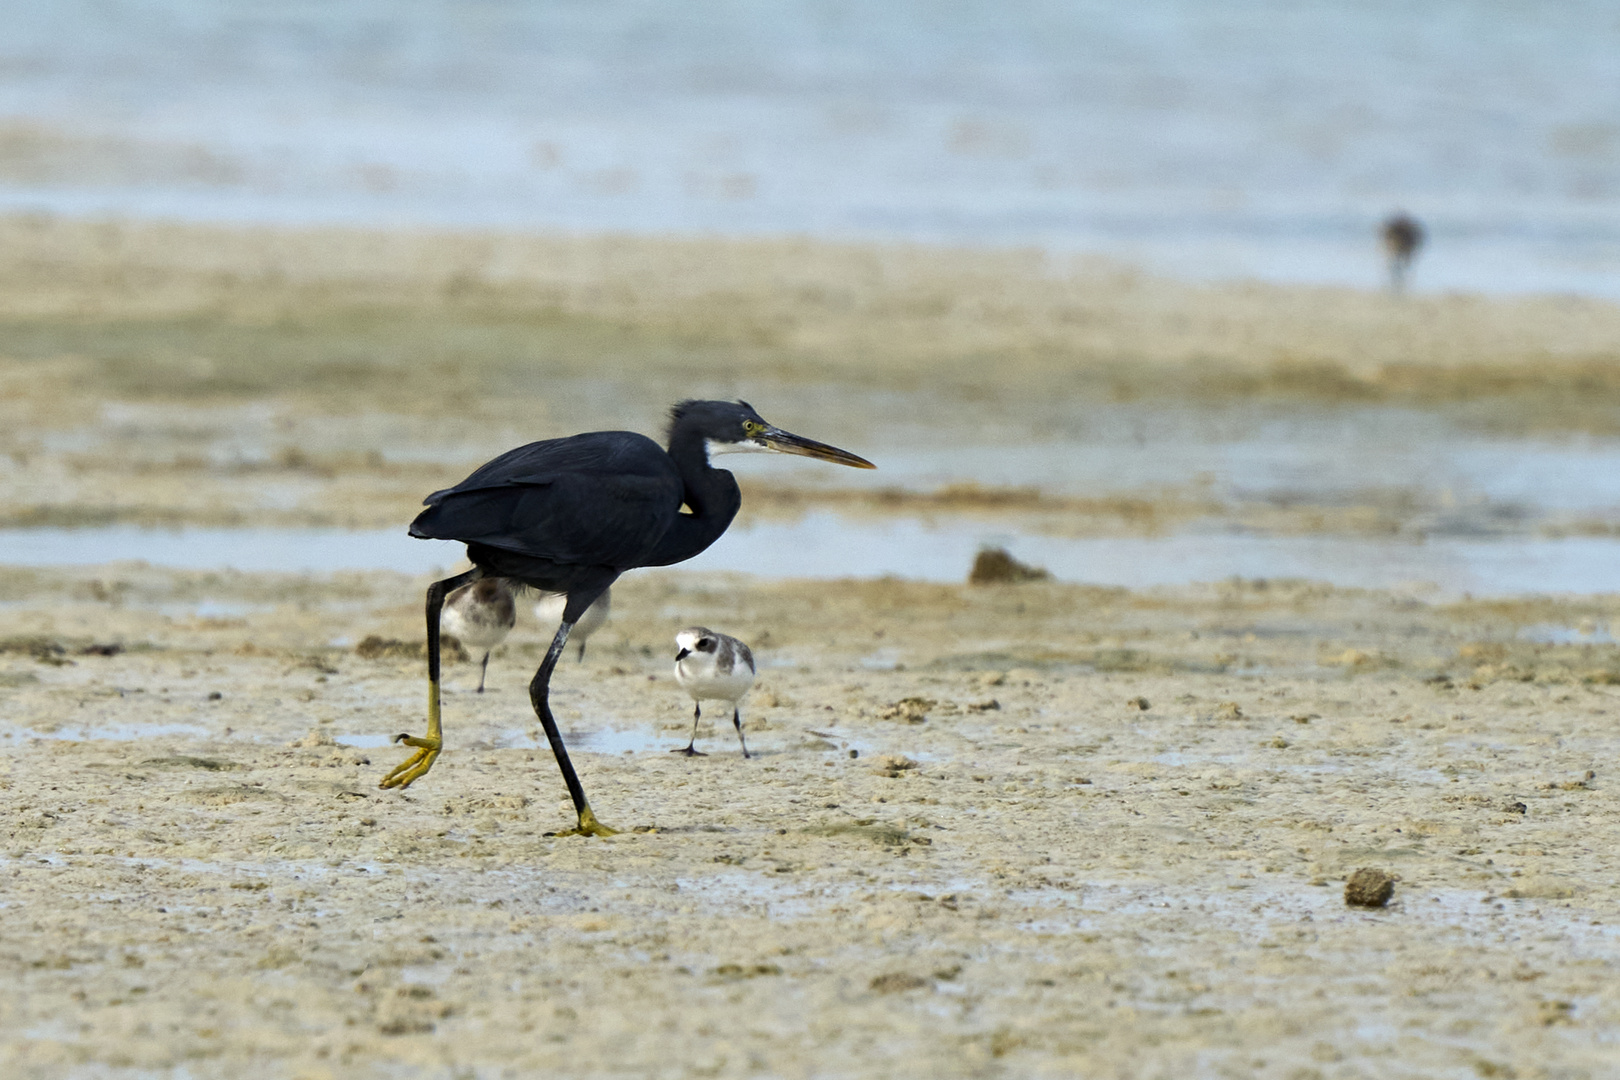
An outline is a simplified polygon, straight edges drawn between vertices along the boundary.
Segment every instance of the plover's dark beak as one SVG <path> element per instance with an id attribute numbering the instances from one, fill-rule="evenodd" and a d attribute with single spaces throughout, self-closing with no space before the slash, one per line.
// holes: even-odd
<path id="1" fill-rule="evenodd" d="M 690 650 L 683 647 L 677 652 L 675 659 L 678 662 L 690 655 Z"/>
<path id="2" fill-rule="evenodd" d="M 857 468 L 876 469 L 874 464 L 856 455 L 830 445 L 796 435 L 768 424 L 763 431 L 751 437 L 753 441 L 770 451 L 809 457 Z"/>

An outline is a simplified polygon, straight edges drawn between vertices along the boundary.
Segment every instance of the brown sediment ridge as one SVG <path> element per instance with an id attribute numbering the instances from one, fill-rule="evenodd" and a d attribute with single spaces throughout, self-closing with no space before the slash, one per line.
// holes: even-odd
<path id="1" fill-rule="evenodd" d="M 822 508 L 835 509 L 842 513 L 869 513 L 923 516 L 988 514 L 1061 519 L 1079 528 L 1086 522 L 1109 521 L 1136 532 L 1152 532 L 1169 525 L 1221 512 L 1220 503 L 1196 492 L 1155 492 L 1150 494 L 1089 497 L 1055 494 L 1032 487 L 997 487 L 968 482 L 949 484 L 926 492 L 889 486 L 869 489 L 790 486 L 745 480 L 740 481 L 748 514 L 764 516 Z"/>
<path id="2" fill-rule="evenodd" d="M 30 466 L 36 480 L 15 482 L 7 505 L 0 507 L 0 529 L 87 528 L 128 525 L 146 528 L 401 529 L 419 512 L 423 493 L 454 482 L 479 463 L 473 461 L 457 469 L 423 466 L 396 470 L 360 468 L 303 478 L 302 494 L 292 506 L 252 505 L 259 484 L 283 480 L 276 470 L 240 471 L 190 465 L 158 467 L 111 463 L 91 468 L 58 470 L 46 459 Z M 1281 506 L 1215 499 L 1200 489 L 1086 497 L 963 484 L 926 492 L 887 487 L 873 490 L 787 486 L 744 481 L 744 507 L 738 527 L 769 519 L 793 519 L 818 509 L 849 517 L 911 517 L 933 522 L 992 519 L 1030 533 L 1062 537 L 1157 536 L 1198 524 L 1268 535 L 1324 534 L 1422 539 L 1432 527 L 1423 509 L 1397 500 L 1366 504 Z M 1606 521 L 1568 518 L 1502 526 L 1499 536 L 1615 536 L 1617 527 Z"/>

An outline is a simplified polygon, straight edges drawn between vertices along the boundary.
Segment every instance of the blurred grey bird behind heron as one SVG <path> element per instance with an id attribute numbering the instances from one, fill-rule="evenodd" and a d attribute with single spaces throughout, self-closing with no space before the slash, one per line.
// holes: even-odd
<path id="1" fill-rule="evenodd" d="M 484 693 L 490 651 L 504 640 L 515 624 L 515 600 L 511 589 L 505 578 L 484 578 L 454 590 L 446 597 L 442 615 L 442 632 L 454 635 L 473 655 L 482 652 L 480 679 L 477 692 Z"/>
<path id="2" fill-rule="evenodd" d="M 583 662 L 587 640 L 606 623 L 611 611 L 611 587 L 589 606 L 570 632 L 570 641 L 578 641 L 577 661 Z M 541 626 L 554 632 L 561 622 L 567 599 L 566 594 L 542 592 L 534 606 L 534 613 Z"/>

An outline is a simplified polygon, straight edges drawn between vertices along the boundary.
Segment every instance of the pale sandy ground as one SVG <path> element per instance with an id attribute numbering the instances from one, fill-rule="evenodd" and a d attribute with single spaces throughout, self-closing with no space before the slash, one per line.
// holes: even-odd
<path id="1" fill-rule="evenodd" d="M 530 619 L 491 664 L 491 693 L 474 696 L 472 666 L 450 668 L 445 758 L 404 794 L 375 788 L 401 754 L 386 738 L 422 725 L 422 661 L 356 655 L 367 634 L 418 641 L 423 582 L 385 573 L 302 578 L 164 571 L 128 564 L 73 571 L 0 570 L 0 1077 L 81 1078 L 596 1076 L 1601 1077 L 1615 1075 L 1620 1022 L 1615 756 L 1620 667 L 1616 598 L 1439 604 L 1428 592 L 1358 593 L 1278 581 L 1132 593 L 1047 584 L 993 587 L 767 582 L 660 571 L 629 576 L 585 663 L 561 669 L 553 698 L 598 813 L 627 832 L 604 842 L 546 835 L 571 823 L 565 796 L 522 693 L 544 635 Z M 743 394 L 772 418 L 874 457 L 968 440 L 1024 445 L 1071 431 L 1077 409 L 1141 408 L 1154 417 L 1385 406 L 1509 438 L 1620 431 L 1620 308 L 1558 297 L 1499 301 L 1155 282 L 1114 266 L 1053 263 L 1033 254 L 864 249 L 815 244 L 254 231 L 0 219 L 0 524 L 400 525 L 429 492 L 509 444 L 596 426 L 655 431 L 666 404 L 686 394 Z M 976 513 L 1055 532 L 1156 532 L 1201 520 L 1264 530 L 1378 533 L 1403 528 L 1402 505 L 1211 506 L 1198 491 L 1143 491 L 1094 500 L 1015 490 L 857 492 L 828 486 L 783 491 L 747 481 L 748 514 L 820 504 L 863 513 Z M 724 717 L 699 733 L 708 758 L 680 758 L 691 709 L 669 675 L 674 632 L 697 621 L 745 637 L 765 667 L 745 710 L 756 761 L 742 761 Z M 1348 910 L 1342 881 L 1364 864 L 1400 875 L 1388 910 Z"/>
<path id="2" fill-rule="evenodd" d="M 406 793 L 379 792 L 375 782 L 401 754 L 382 738 L 420 725 L 421 662 L 365 659 L 331 642 L 416 634 L 418 582 L 382 574 L 304 583 L 271 577 L 171 574 L 130 566 L 83 573 L 11 573 L 2 582 L 12 640 L 0 671 L 5 821 L 0 1070 L 7 1076 L 642 1076 L 1597 1077 L 1612 1075 L 1620 1020 L 1616 803 L 1610 779 L 1620 704 L 1614 647 L 1503 645 L 1522 624 L 1606 625 L 1616 603 L 1430 606 L 1410 599 L 1276 583 L 1134 594 L 1066 586 L 792 585 L 656 572 L 624 581 L 608 629 L 557 677 L 557 709 L 596 809 L 626 833 L 606 841 L 547 836 L 570 822 L 565 795 L 522 693 L 543 633 L 529 619 L 490 667 L 491 693 L 472 695 L 473 666 L 449 668 L 448 753 Z M 690 709 L 669 673 L 672 632 L 698 621 L 753 640 L 763 675 L 745 710 L 756 760 L 743 761 L 724 718 L 699 733 L 708 758 L 679 757 Z M 1343 878 L 1363 864 L 1400 875 L 1393 904 L 1378 912 L 1345 907 Z M 129 651 L 102 657 L 79 650 L 113 642 Z"/>

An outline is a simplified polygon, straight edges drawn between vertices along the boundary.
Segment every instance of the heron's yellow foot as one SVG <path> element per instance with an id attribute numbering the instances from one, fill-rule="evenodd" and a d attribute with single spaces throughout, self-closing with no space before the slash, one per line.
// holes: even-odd
<path id="1" fill-rule="evenodd" d="M 579 812 L 579 825 L 575 828 L 561 831 L 555 835 L 562 836 L 581 835 L 603 837 L 617 835 L 620 831 L 605 825 L 598 820 L 588 805 Z"/>
<path id="2" fill-rule="evenodd" d="M 402 734 L 393 741 L 418 748 L 417 752 L 386 775 L 379 783 L 380 789 L 405 788 L 430 770 L 442 750 L 442 738 L 418 737 Z"/>

